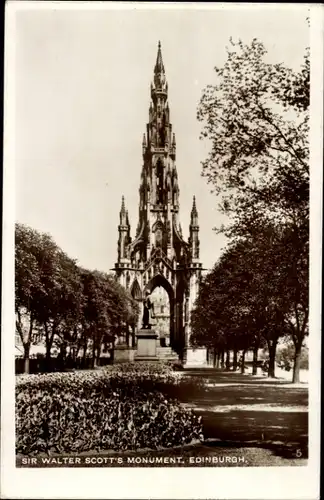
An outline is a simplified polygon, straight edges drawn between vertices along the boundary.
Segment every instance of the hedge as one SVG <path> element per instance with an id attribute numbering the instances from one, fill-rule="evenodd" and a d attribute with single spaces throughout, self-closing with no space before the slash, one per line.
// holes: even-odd
<path id="1" fill-rule="evenodd" d="M 93 450 L 134 450 L 144 448 L 154 449 L 185 444 L 203 438 L 201 420 L 190 410 L 182 408 L 178 401 L 169 397 L 174 387 L 180 388 L 182 382 L 180 376 L 164 365 L 138 364 L 119 365 L 110 369 L 87 372 L 57 373 L 18 376 L 16 386 L 16 453 L 31 455 L 45 452 L 74 453 Z"/>

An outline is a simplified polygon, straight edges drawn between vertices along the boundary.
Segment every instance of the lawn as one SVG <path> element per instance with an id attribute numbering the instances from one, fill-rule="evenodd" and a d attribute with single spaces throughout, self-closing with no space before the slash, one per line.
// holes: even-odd
<path id="1" fill-rule="evenodd" d="M 294 385 L 280 379 L 271 380 L 261 376 L 244 375 L 237 373 L 225 372 L 209 369 L 196 369 L 184 371 L 184 377 L 196 376 L 205 378 L 207 390 L 193 398 L 187 397 L 183 398 L 183 404 L 192 408 L 202 416 L 204 435 L 207 443 L 211 446 L 259 447 L 270 450 L 276 455 L 283 458 L 308 458 L 308 386 L 304 384 Z"/>

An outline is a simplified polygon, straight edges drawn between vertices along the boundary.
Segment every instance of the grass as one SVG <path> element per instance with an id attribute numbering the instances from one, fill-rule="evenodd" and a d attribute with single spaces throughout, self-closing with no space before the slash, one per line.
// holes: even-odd
<path id="1" fill-rule="evenodd" d="M 298 388 L 279 379 L 268 380 L 263 377 L 227 372 L 222 372 L 215 370 L 194 370 L 184 371 L 184 376 L 205 376 L 207 388 L 205 392 L 193 398 L 183 398 L 183 404 L 192 408 L 202 416 L 205 440 L 228 446 L 232 444 L 237 447 L 259 447 L 269 450 L 278 457 L 294 459 L 298 456 L 304 459 L 308 457 L 308 390 L 307 385 Z"/>

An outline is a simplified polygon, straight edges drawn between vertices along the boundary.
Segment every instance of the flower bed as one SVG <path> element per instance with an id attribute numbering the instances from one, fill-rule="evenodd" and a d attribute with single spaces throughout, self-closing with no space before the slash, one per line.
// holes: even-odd
<path id="1" fill-rule="evenodd" d="M 29 455 L 45 452 L 74 453 L 93 450 L 133 450 L 144 448 L 170 447 L 189 443 L 202 437 L 202 428 L 200 420 L 192 411 L 182 408 L 177 400 L 170 398 L 174 389 L 179 390 L 181 383 L 181 377 L 173 372 L 170 367 L 162 364 L 137 363 L 119 365 L 97 371 L 18 376 L 16 386 L 16 452 Z"/>

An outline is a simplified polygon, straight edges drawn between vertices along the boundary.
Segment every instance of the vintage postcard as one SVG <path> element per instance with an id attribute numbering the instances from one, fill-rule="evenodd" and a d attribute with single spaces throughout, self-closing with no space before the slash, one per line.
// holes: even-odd
<path id="1" fill-rule="evenodd" d="M 307 5 L 192 3 L 14 2 L 6 3 L 5 78 L 2 333 L 2 498 L 224 498 L 319 499 L 320 311 L 322 169 L 323 7 Z"/>

